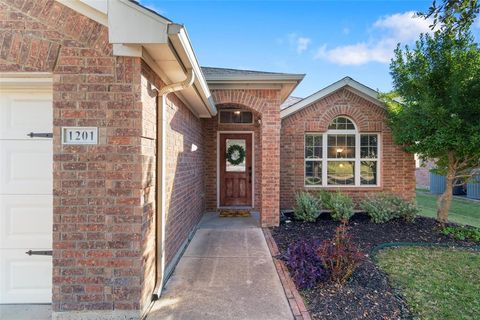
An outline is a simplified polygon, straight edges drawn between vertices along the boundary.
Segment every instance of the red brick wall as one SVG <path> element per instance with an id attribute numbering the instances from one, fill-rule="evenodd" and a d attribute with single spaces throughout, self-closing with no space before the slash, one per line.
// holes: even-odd
<path id="1" fill-rule="evenodd" d="M 108 41 L 108 33 L 105 27 L 52 0 L 32 1 L 14 0 L 0 0 L 0 71 L 48 72 L 53 74 L 54 155 L 53 252 L 53 312 L 100 310 L 138 310 L 146 307 L 151 291 L 152 269 L 155 265 L 152 252 L 154 178 L 151 165 L 154 161 L 154 142 L 152 132 L 152 106 L 143 107 L 141 97 L 141 61 L 137 58 L 114 57 Z M 60 131 L 62 126 L 95 126 L 99 128 L 99 144 L 88 146 L 61 146 Z"/>
<path id="2" fill-rule="evenodd" d="M 380 187 L 372 187 L 326 188 L 332 190 L 339 190 L 352 196 L 357 202 L 368 194 L 382 192 L 391 192 L 399 195 L 407 199 L 412 199 L 415 194 L 415 164 L 413 155 L 403 151 L 401 147 L 393 143 L 391 132 L 385 122 L 385 111 L 380 107 L 345 89 L 343 89 L 318 101 L 312 105 L 283 119 L 282 118 L 281 137 L 281 208 L 289 209 L 294 207 L 295 193 L 302 190 L 308 190 L 315 192 L 323 188 L 304 188 L 304 132 L 325 132 L 332 119 L 340 115 L 345 115 L 351 118 L 359 128 L 359 132 L 366 132 L 379 133 L 381 137 Z"/>
<path id="3" fill-rule="evenodd" d="M 206 182 L 207 207 L 210 211 L 216 209 L 217 200 L 217 130 L 238 130 L 255 131 L 255 172 L 254 176 L 255 186 L 255 208 L 261 212 L 261 222 L 263 226 L 278 226 L 279 220 L 280 157 L 279 149 L 280 137 L 280 92 L 276 90 L 240 90 L 230 89 L 228 90 L 212 90 L 212 94 L 217 105 L 234 105 L 239 106 L 246 110 L 252 110 L 256 115 L 256 119 L 260 119 L 261 124 L 250 126 L 245 125 L 219 126 L 217 118 L 203 120 L 206 142 L 205 147 L 206 157 L 205 162 Z"/>
<path id="4" fill-rule="evenodd" d="M 170 93 L 167 97 L 167 134 L 166 195 L 166 263 L 167 267 L 190 233 L 198 223 L 205 210 L 204 139 L 201 120 L 194 115 L 183 103 L 178 97 Z"/>
<path id="5" fill-rule="evenodd" d="M 172 262 L 173 258 L 199 221 L 205 209 L 204 156 L 204 140 L 201 120 L 195 116 L 175 94 L 167 94 L 166 103 L 167 124 L 166 133 L 166 208 L 165 237 L 166 245 L 165 252 L 167 265 Z M 142 96 L 144 117 L 143 126 L 144 137 L 143 152 L 145 165 L 148 170 L 144 170 L 144 175 L 146 187 L 152 185 L 151 181 L 155 181 L 155 154 L 156 126 L 156 94 L 153 90 L 165 85 L 146 63 L 142 62 Z M 151 244 L 145 247 L 152 249 L 149 256 L 153 258 L 155 254 L 154 237 L 155 226 L 153 218 L 148 224 L 146 230 L 150 230 L 151 234 L 143 238 Z M 155 284 L 153 273 L 155 269 L 151 268 L 149 277 L 152 281 L 146 281 L 144 288 Z M 145 208 L 145 212 L 150 212 L 155 205 L 154 198 L 150 198 L 148 204 Z"/>

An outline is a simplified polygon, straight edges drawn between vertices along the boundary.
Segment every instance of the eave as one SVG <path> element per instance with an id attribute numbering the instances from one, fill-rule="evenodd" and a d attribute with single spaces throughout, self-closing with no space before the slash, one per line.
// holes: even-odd
<path id="1" fill-rule="evenodd" d="M 215 90 L 238 89 L 267 89 L 280 90 L 281 102 L 285 101 L 288 97 L 303 79 L 306 76 L 303 74 L 273 74 L 269 75 L 245 75 L 241 76 L 237 75 L 219 76 L 205 76 L 210 89 Z"/>
<path id="2" fill-rule="evenodd" d="M 216 108 L 207 84 L 194 53 L 186 29 L 181 25 L 176 24 L 171 21 L 134 1 L 126 0 L 84 0 L 57 0 L 84 15 L 108 27 L 110 42 L 113 46 L 113 54 L 119 56 L 141 57 L 162 80 L 167 85 L 182 81 L 187 77 L 187 70 L 192 69 L 196 79 L 191 87 L 175 93 L 197 117 L 204 118 L 213 117 L 216 113 Z M 102 9 L 106 7 L 106 12 Z"/>

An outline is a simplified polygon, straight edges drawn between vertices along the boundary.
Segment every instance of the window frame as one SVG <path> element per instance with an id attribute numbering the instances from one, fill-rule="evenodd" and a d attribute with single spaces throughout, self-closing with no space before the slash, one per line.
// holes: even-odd
<path id="1" fill-rule="evenodd" d="M 348 117 L 342 115 L 333 118 L 344 117 L 350 120 L 353 124 L 355 128 L 354 130 L 348 129 L 344 130 L 330 129 L 324 132 L 304 132 L 303 150 L 304 166 L 303 170 L 304 176 L 304 188 L 311 188 L 376 188 L 381 186 L 381 177 L 382 147 L 382 135 L 378 132 L 360 132 L 354 121 Z M 349 134 L 355 136 L 355 158 L 328 158 L 328 135 L 337 135 L 340 134 Z M 334 161 L 341 162 L 343 161 L 354 162 L 354 184 L 346 185 L 328 184 L 328 163 Z M 305 157 L 306 143 L 306 139 L 307 135 L 311 135 L 322 136 L 322 159 L 308 159 Z M 361 135 L 377 135 L 377 158 L 361 158 Z M 312 185 L 306 184 L 306 161 L 320 161 L 322 168 L 322 175 L 321 179 L 322 183 L 317 185 Z M 376 162 L 376 184 L 361 184 L 361 163 L 366 161 L 371 162 Z"/>

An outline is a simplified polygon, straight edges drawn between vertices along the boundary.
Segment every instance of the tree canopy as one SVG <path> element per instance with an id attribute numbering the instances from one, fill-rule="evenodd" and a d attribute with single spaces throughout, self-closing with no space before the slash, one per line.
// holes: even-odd
<path id="1" fill-rule="evenodd" d="M 433 18 L 433 23 L 430 28 L 434 29 L 438 25 L 444 32 L 451 33 L 464 32 L 469 30 L 474 22 L 480 11 L 480 4 L 478 0 L 444 0 L 439 4 L 434 0 L 428 11 L 417 13 L 425 18 Z"/>
<path id="2" fill-rule="evenodd" d="M 407 151 L 418 154 L 425 159 L 436 159 L 437 170 L 447 175 L 447 189 L 440 202 L 438 219 L 442 222 L 446 222 L 451 196 L 451 188 L 457 178 L 471 178 L 473 168 L 480 166 L 480 50 L 469 31 L 455 33 L 438 31 L 431 35 L 422 35 L 413 48 L 398 46 L 390 66 L 396 96 L 400 97 L 401 101 L 393 98 L 392 94 L 384 96 L 389 107 L 388 118 L 395 142 L 404 145 Z"/>

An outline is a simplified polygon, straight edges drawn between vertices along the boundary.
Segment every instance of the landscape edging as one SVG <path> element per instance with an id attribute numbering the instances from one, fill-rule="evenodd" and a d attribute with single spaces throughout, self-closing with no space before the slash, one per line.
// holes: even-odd
<path id="1" fill-rule="evenodd" d="M 272 257 L 276 270 L 281 282 L 286 296 L 292 312 L 296 320 L 311 320 L 311 316 L 307 309 L 303 299 L 297 289 L 296 286 L 290 276 L 287 268 L 284 262 L 280 259 L 278 257 L 280 254 L 278 247 L 269 229 L 267 228 L 262 228 L 266 241 Z"/>

